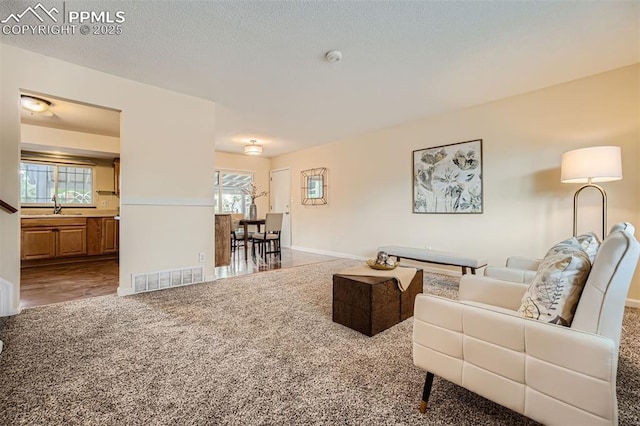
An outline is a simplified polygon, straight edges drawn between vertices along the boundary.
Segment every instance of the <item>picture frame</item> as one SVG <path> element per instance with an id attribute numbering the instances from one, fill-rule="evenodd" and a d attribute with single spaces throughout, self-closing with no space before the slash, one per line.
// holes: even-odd
<path id="1" fill-rule="evenodd" d="M 301 201 L 303 205 L 322 205 L 327 204 L 327 168 L 323 167 L 301 171 Z"/>
<path id="2" fill-rule="evenodd" d="M 482 139 L 468 141 L 415 150 L 412 154 L 412 165 L 413 194 L 412 198 L 413 213 L 440 214 L 483 214 L 482 145 Z"/>

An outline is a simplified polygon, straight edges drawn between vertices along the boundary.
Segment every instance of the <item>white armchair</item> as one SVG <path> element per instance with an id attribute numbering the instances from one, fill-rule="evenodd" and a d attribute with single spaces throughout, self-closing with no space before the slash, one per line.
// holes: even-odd
<path id="1" fill-rule="evenodd" d="M 506 281 L 489 276 L 464 275 L 461 280 L 458 301 L 422 294 L 415 299 L 413 339 L 413 359 L 415 365 L 427 371 L 421 406 L 422 413 L 426 410 L 434 374 L 537 421 L 550 425 L 617 425 L 616 376 L 620 336 L 626 296 L 640 255 L 640 246 L 633 235 L 633 226 L 627 223 L 615 226 L 599 248 L 581 296 L 570 327 L 520 317 L 517 312 L 528 284 Z"/>

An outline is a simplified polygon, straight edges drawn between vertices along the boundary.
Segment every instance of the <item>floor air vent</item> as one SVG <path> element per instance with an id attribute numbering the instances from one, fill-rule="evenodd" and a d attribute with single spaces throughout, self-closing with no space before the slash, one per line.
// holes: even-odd
<path id="1" fill-rule="evenodd" d="M 204 268 L 201 266 L 193 267 L 170 270 L 132 275 L 132 281 L 134 292 L 138 293 L 197 283 L 204 281 Z"/>

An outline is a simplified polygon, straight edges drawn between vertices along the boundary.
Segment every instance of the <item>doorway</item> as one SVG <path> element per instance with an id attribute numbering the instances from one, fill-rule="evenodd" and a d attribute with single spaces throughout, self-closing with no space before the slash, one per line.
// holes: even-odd
<path id="1" fill-rule="evenodd" d="M 283 212 L 283 219 L 281 235 L 281 246 L 287 248 L 291 248 L 291 217 L 290 213 L 291 191 L 290 168 L 274 170 L 270 172 L 270 212 Z"/>
<path id="2" fill-rule="evenodd" d="M 20 94 L 20 200 L 21 238 L 20 257 L 21 261 L 20 296 L 22 307 L 28 307 L 117 293 L 119 281 L 119 230 L 120 188 L 119 184 L 120 138 L 120 111 L 30 91 L 22 90 Z"/>

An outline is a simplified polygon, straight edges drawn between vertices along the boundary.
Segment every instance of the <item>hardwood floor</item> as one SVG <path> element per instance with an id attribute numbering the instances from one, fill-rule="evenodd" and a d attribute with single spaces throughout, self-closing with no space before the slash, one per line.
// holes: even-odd
<path id="1" fill-rule="evenodd" d="M 268 255 L 266 261 L 257 255 L 254 260 L 250 254 L 247 261 L 244 260 L 244 253 L 242 248 L 233 251 L 230 265 L 215 268 L 215 273 L 217 278 L 223 278 L 253 273 L 270 270 L 279 269 L 315 263 L 335 259 L 335 257 L 293 250 L 283 248 L 280 258 L 273 255 Z"/>
<path id="2" fill-rule="evenodd" d="M 21 269 L 21 301 L 22 307 L 30 307 L 105 295 L 116 294 L 118 285 L 119 275 L 118 264 L 116 260 L 103 260 L 99 261 L 60 265 L 38 266 Z M 242 250 L 238 250 L 232 253 L 232 265 L 215 268 L 215 274 L 217 278 L 223 278 L 320 262 L 336 258 L 334 257 L 286 249 L 282 249 L 282 254 L 281 258 L 271 255 L 266 261 L 260 258 L 244 260 L 244 254 Z"/>
<path id="3" fill-rule="evenodd" d="M 112 259 L 100 261 L 29 267 L 21 269 L 21 301 L 22 307 L 30 307 L 111 294 L 116 294 L 119 274 L 117 260 Z"/>

